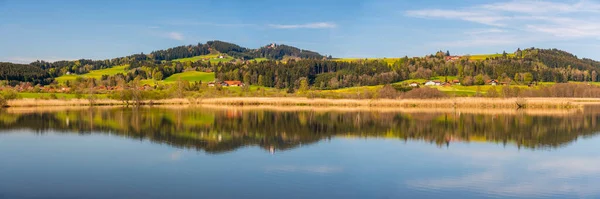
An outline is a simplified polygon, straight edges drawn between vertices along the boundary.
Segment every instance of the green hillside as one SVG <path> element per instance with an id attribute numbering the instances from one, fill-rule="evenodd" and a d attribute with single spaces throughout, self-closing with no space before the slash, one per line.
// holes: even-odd
<path id="1" fill-rule="evenodd" d="M 76 75 L 70 74 L 72 75 L 63 75 L 59 77 L 55 78 L 59 83 L 63 83 L 67 81 L 74 81 L 77 77 L 89 78 L 102 79 L 100 78 L 104 75 L 108 75 L 125 74 L 128 72 L 126 68 L 130 65 L 123 65 L 119 66 L 115 66 L 111 68 L 102 69 L 98 70 L 93 70 L 88 73 L 84 74 Z"/>
<path id="2" fill-rule="evenodd" d="M 195 71 L 186 71 L 186 72 L 175 74 L 163 80 L 166 83 L 174 82 L 180 79 L 182 80 L 186 80 L 192 82 L 198 81 L 207 82 L 214 81 L 215 77 L 214 73 L 201 72 Z"/>
<path id="3" fill-rule="evenodd" d="M 230 56 L 223 54 L 211 54 L 207 55 L 203 55 L 186 58 L 182 58 L 173 60 L 173 61 L 180 62 L 194 62 L 204 60 L 210 61 L 211 63 L 228 62 L 229 62 L 235 59 L 234 58 Z M 223 56 L 223 58 L 218 58 L 221 56 Z"/>
<path id="4" fill-rule="evenodd" d="M 501 57 L 504 55 L 500 53 L 496 53 L 498 54 L 484 54 L 470 55 L 468 56 L 470 60 L 484 60 L 488 58 L 494 58 Z M 507 53 L 507 56 L 510 58 L 514 57 L 516 55 L 513 53 Z"/>
<path id="5" fill-rule="evenodd" d="M 402 58 L 335 58 L 334 61 L 347 62 L 356 62 L 365 60 L 369 60 L 371 61 L 375 60 L 384 61 L 390 65 L 397 61 L 401 59 Z"/>
<path id="6" fill-rule="evenodd" d="M 397 61 L 401 59 L 401 57 L 394 57 L 390 58 L 337 58 L 333 59 L 334 61 L 347 62 L 355 62 L 365 60 L 377 60 L 384 61 L 391 65 L 392 64 Z M 468 55 L 464 55 L 464 56 L 469 58 L 469 60 L 479 61 L 489 59 L 501 57 L 504 55 L 500 53 L 498 54 L 499 53 L 495 54 L 484 54 Z M 507 55 L 510 59 L 516 55 L 513 53 L 507 53 Z"/>

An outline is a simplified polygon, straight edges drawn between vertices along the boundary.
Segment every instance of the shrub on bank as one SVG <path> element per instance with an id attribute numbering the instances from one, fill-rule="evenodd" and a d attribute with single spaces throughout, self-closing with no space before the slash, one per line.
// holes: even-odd
<path id="1" fill-rule="evenodd" d="M 7 99 L 6 101 L 2 95 L 0 95 L 0 107 L 4 107 L 7 106 Z"/>
<path id="2" fill-rule="evenodd" d="M 379 89 L 378 96 L 380 98 L 394 99 L 398 97 L 400 94 L 394 87 L 388 84 L 389 85 L 385 85 L 383 88 Z"/>
<path id="3" fill-rule="evenodd" d="M 421 88 L 417 88 L 407 92 L 401 95 L 402 98 L 409 99 L 423 99 L 442 98 L 447 98 L 448 96 L 444 93 L 434 88 L 423 87 Z"/>
<path id="4" fill-rule="evenodd" d="M 563 97 L 586 98 L 600 98 L 600 87 L 592 85 L 577 83 L 559 83 L 551 86 L 545 87 L 538 89 L 532 89 L 526 90 L 521 92 L 518 96 L 523 97 Z"/>
<path id="5" fill-rule="evenodd" d="M 0 96 L 2 96 L 4 100 L 11 100 L 18 99 L 19 97 L 19 95 L 17 91 L 13 89 L 5 89 L 0 92 Z"/>

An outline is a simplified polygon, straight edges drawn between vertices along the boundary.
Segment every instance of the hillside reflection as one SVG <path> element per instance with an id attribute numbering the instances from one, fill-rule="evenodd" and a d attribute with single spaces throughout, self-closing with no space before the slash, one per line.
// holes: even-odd
<path id="1" fill-rule="evenodd" d="M 409 141 L 421 140 L 432 143 L 440 147 L 449 147 L 455 142 L 488 142 L 532 149 L 558 148 L 574 141 L 579 137 L 592 136 L 600 131 L 598 123 L 600 116 L 597 108 L 589 108 L 557 114 L 497 113 L 467 113 L 459 111 L 434 112 L 430 111 L 419 112 L 341 111 L 287 110 L 283 111 L 252 109 L 176 108 L 101 108 L 46 111 L 27 111 L 3 110 L 0 114 L 0 132 L 11 129 L 29 129 L 41 134 L 51 131 L 82 134 L 103 133 L 167 144 L 177 147 L 192 148 L 212 153 L 229 152 L 245 146 L 259 146 L 269 151 L 285 150 L 335 137 L 382 138 Z"/>

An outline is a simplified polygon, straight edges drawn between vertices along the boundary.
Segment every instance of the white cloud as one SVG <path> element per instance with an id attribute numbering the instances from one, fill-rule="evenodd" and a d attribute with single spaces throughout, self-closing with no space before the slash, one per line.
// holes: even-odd
<path id="1" fill-rule="evenodd" d="M 514 35 L 504 35 L 492 34 L 492 32 L 476 32 L 475 34 L 471 33 L 467 34 L 471 34 L 468 38 L 462 39 L 456 39 L 451 41 L 437 42 L 431 43 L 436 46 L 447 47 L 466 47 L 489 46 L 502 46 L 506 45 L 517 44 L 525 39 L 525 38 Z"/>
<path id="2" fill-rule="evenodd" d="M 406 16 L 435 19 L 456 20 L 475 23 L 490 27 L 486 29 L 478 29 L 464 32 L 464 39 L 456 38 L 449 42 L 443 42 L 451 46 L 497 45 L 518 44 L 525 44 L 529 42 L 580 39 L 596 39 L 600 33 L 600 2 L 584 0 L 571 3 L 565 3 L 536 0 L 514 0 L 503 2 L 476 5 L 468 7 L 449 9 L 434 9 L 430 8 L 406 11 Z"/>
<path id="3" fill-rule="evenodd" d="M 553 13 L 562 13 L 585 12 L 599 12 L 598 8 L 600 8 L 600 4 L 594 2 L 586 1 L 581 1 L 577 3 L 561 3 L 545 1 L 531 0 L 520 0 L 516 1 L 504 2 L 488 4 L 480 6 L 480 8 L 492 10 L 530 14 Z"/>
<path id="4" fill-rule="evenodd" d="M 461 11 L 450 10 L 432 9 L 425 9 L 423 10 L 418 10 L 408 11 L 407 14 L 408 16 L 430 18 L 438 18 L 451 19 L 455 19 L 473 22 L 489 25 L 496 26 L 504 26 L 504 24 L 498 22 L 505 20 L 509 17 L 507 17 L 494 15 L 493 13 L 489 13 L 478 11 L 467 11 L 469 10 Z"/>
<path id="5" fill-rule="evenodd" d="M 184 40 L 184 38 L 183 34 L 176 32 L 169 32 L 168 34 L 167 32 L 167 37 L 171 39 L 180 41 Z"/>
<path id="6" fill-rule="evenodd" d="M 575 180 L 575 181 L 548 173 L 544 173 L 540 175 L 525 175 L 522 177 L 516 177 L 509 175 L 510 171 L 504 171 L 500 169 L 493 169 L 458 177 L 443 177 L 436 179 L 409 181 L 408 184 L 416 188 L 434 190 L 438 191 L 464 189 L 474 192 L 490 195 L 509 197 L 526 198 L 531 197 L 536 198 L 545 196 L 570 195 L 577 195 L 584 198 L 584 196 L 598 196 L 600 192 L 599 188 L 593 185 L 599 182 L 595 180 L 588 183 Z"/>
<path id="7" fill-rule="evenodd" d="M 492 28 L 488 29 L 483 29 L 473 30 L 465 32 L 466 34 L 473 35 L 482 35 L 496 33 L 502 33 L 506 32 L 506 30 L 495 28 Z"/>
<path id="8" fill-rule="evenodd" d="M 280 29 L 326 29 L 335 28 L 338 26 L 334 23 L 322 22 L 317 22 L 317 23 L 297 24 L 284 24 L 286 25 L 280 24 L 269 24 L 268 26 L 273 28 Z"/>
<path id="9" fill-rule="evenodd" d="M 600 181 L 600 160 L 598 156 L 557 156 L 552 153 L 537 152 L 536 154 L 530 153 L 511 152 L 507 153 L 494 150 L 481 150 L 477 151 L 460 150 L 452 152 L 443 152 L 445 157 L 452 159 L 466 159 L 460 165 L 470 167 L 470 172 L 464 173 L 459 172 L 428 178 L 415 179 L 406 181 L 406 185 L 419 189 L 434 190 L 439 192 L 450 190 L 466 190 L 483 194 L 504 197 L 529 197 L 568 196 L 575 195 L 581 197 L 597 197 L 600 193 L 600 189 L 597 185 Z M 498 159 L 496 155 L 501 155 Z"/>

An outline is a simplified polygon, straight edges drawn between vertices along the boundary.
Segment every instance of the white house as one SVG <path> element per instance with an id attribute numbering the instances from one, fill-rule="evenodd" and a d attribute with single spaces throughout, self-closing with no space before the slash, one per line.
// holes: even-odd
<path id="1" fill-rule="evenodd" d="M 427 81 L 424 85 L 427 86 L 440 86 L 442 84 L 441 81 L 435 80 L 436 81 L 432 80 Z"/>
<path id="2" fill-rule="evenodd" d="M 498 81 L 493 79 L 491 80 L 490 81 L 489 79 L 488 84 L 494 86 L 498 85 Z"/>
<path id="3" fill-rule="evenodd" d="M 415 82 L 413 82 L 409 84 L 409 86 L 414 87 L 418 87 L 419 83 Z"/>
<path id="4" fill-rule="evenodd" d="M 428 81 L 424 83 L 426 84 L 423 85 L 428 86 L 433 86 L 437 84 L 433 81 L 431 80 Z"/>

